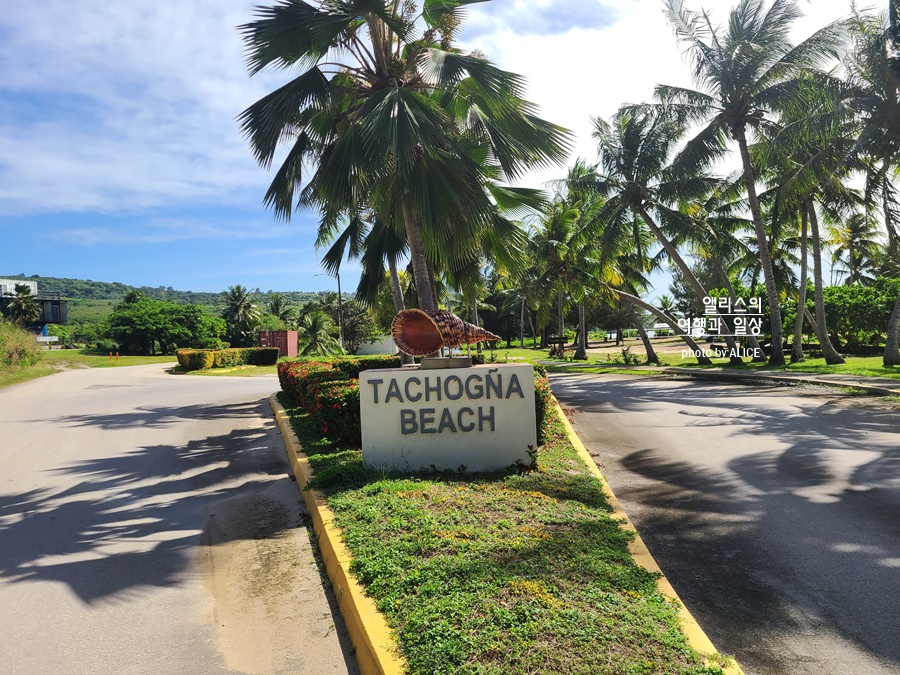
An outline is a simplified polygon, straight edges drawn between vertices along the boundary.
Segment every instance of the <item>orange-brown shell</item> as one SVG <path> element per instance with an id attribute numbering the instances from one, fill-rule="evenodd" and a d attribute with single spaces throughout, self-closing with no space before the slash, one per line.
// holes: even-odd
<path id="1" fill-rule="evenodd" d="M 417 309 L 406 309 L 399 312 L 392 321 L 391 334 L 395 343 L 403 353 L 413 356 L 424 356 L 437 351 L 442 347 L 453 347 L 485 341 L 498 341 L 499 337 L 479 327 L 464 321 L 447 310 L 439 310 L 427 312 Z"/>

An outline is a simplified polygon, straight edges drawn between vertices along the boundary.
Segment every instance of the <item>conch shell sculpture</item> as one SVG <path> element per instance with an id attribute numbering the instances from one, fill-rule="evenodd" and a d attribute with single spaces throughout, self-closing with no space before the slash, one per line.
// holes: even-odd
<path id="1" fill-rule="evenodd" d="M 398 348 L 404 353 L 411 356 L 424 356 L 438 351 L 443 347 L 453 347 L 485 341 L 499 340 L 499 337 L 475 325 L 464 321 L 449 311 L 439 310 L 426 312 L 418 309 L 406 309 L 400 311 L 393 320 L 391 326 L 391 335 Z"/>

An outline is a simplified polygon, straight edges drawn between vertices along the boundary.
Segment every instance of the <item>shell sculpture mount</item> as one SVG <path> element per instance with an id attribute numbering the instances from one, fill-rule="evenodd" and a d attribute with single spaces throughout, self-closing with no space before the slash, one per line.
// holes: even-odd
<path id="1" fill-rule="evenodd" d="M 444 347 L 450 348 L 482 342 L 500 340 L 498 336 L 475 325 L 464 321 L 450 312 L 445 310 L 425 311 L 418 309 L 406 309 L 400 311 L 393 320 L 391 326 L 391 337 L 401 352 L 411 356 L 424 356 L 437 352 Z"/>

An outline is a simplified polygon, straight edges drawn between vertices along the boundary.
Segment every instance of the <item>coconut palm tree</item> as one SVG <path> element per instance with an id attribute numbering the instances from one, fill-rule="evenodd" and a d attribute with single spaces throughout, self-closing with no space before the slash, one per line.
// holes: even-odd
<path id="1" fill-rule="evenodd" d="M 832 255 L 831 259 L 833 270 L 847 274 L 842 283 L 846 285 L 862 284 L 867 285 L 872 283 L 882 255 L 883 241 L 878 223 L 871 215 L 863 212 L 855 212 L 845 219 L 840 219 L 827 225 L 827 244 L 831 247 Z"/>
<path id="2" fill-rule="evenodd" d="M 900 62 L 900 7 L 897 0 L 890 0 L 887 15 L 875 17 L 855 11 L 852 23 L 853 48 L 844 63 L 850 88 L 849 105 L 857 114 L 859 126 L 854 152 L 866 158 L 866 196 L 869 203 L 880 202 L 888 237 L 888 261 L 900 260 L 900 201 L 894 179 L 900 164 Z M 884 365 L 900 365 L 900 297 L 897 297 L 889 322 L 884 357 Z M 895 264 L 889 269 L 897 269 Z"/>
<path id="3" fill-rule="evenodd" d="M 274 316 L 287 325 L 292 325 L 296 318 L 296 310 L 288 304 L 287 298 L 281 293 L 273 293 L 270 298 L 266 309 Z"/>
<path id="4" fill-rule="evenodd" d="M 685 280 L 700 302 L 709 295 L 683 257 L 664 230 L 677 230 L 682 236 L 698 224 L 690 216 L 671 206 L 678 199 L 700 198 L 716 185 L 716 179 L 694 176 L 686 173 L 674 174 L 666 167 L 673 148 L 683 134 L 684 128 L 680 122 L 649 107 L 626 106 L 620 109 L 609 122 L 595 118 L 593 136 L 597 141 L 600 164 L 597 175 L 585 178 L 607 199 L 593 218 L 603 223 L 604 237 L 617 237 L 622 230 L 637 232 L 635 218 L 641 219 L 683 275 Z M 742 363 L 733 337 L 723 321 L 723 333 L 731 354 L 730 361 L 736 365 Z"/>
<path id="5" fill-rule="evenodd" d="M 684 7 L 683 0 L 665 0 L 665 12 L 679 42 L 685 44 L 691 60 L 692 77 L 699 91 L 658 84 L 655 94 L 658 100 L 672 112 L 689 121 L 704 124 L 702 130 L 686 144 L 674 164 L 679 171 L 711 166 L 725 154 L 729 137 L 738 144 L 746 189 L 765 281 L 772 330 L 771 365 L 784 365 L 780 305 L 765 228 L 756 189 L 756 170 L 750 156 L 748 134 L 769 124 L 772 111 L 777 111 L 792 95 L 792 82 L 800 73 L 817 71 L 829 58 L 835 58 L 844 33 L 843 23 L 830 24 L 795 47 L 789 40 L 789 31 L 800 13 L 797 0 L 774 0 L 767 9 L 762 0 L 740 0 L 730 13 L 727 28 L 713 26 L 709 13 L 692 11 Z"/>
<path id="6" fill-rule="evenodd" d="M 373 198 L 385 205 L 405 234 L 421 309 L 436 309 L 430 266 L 448 250 L 472 248 L 475 234 L 494 225 L 495 201 L 485 182 L 513 180 L 531 168 L 562 160 L 569 137 L 567 131 L 539 119 L 523 96 L 523 78 L 501 70 L 476 54 L 464 54 L 452 46 L 464 6 L 477 0 L 447 2 L 382 0 L 322 0 L 313 4 L 298 0 L 282 0 L 277 6 L 258 8 L 256 20 L 241 27 L 247 47 L 251 75 L 267 67 L 300 70 L 299 76 L 241 113 L 240 121 L 258 162 L 267 169 L 281 143 L 289 145 L 285 161 L 278 169 L 264 200 L 278 215 L 289 219 L 296 199 L 297 206 L 317 208 L 321 214 L 320 230 L 330 230 L 344 217 L 355 217 Z M 304 165 L 316 168 L 310 177 L 304 173 Z"/>
<path id="7" fill-rule="evenodd" d="M 41 309 L 36 297 L 31 294 L 31 287 L 26 284 L 17 284 L 14 285 L 14 294 L 6 297 L 2 299 L 3 305 L 3 313 L 11 322 L 21 326 L 25 326 L 39 318 L 41 314 Z"/>
<path id="8" fill-rule="evenodd" d="M 306 313 L 298 326 L 298 338 L 300 345 L 300 355 L 305 356 L 315 355 L 325 356 L 343 353 L 337 338 L 337 328 L 331 318 L 321 309 L 317 308 Z"/>
<path id="9" fill-rule="evenodd" d="M 248 289 L 241 285 L 233 285 L 228 287 L 224 297 L 225 307 L 222 313 L 222 317 L 227 323 L 226 339 L 234 346 L 246 346 L 254 344 L 252 331 L 259 321 L 260 315 L 259 307 L 255 303 Z"/>

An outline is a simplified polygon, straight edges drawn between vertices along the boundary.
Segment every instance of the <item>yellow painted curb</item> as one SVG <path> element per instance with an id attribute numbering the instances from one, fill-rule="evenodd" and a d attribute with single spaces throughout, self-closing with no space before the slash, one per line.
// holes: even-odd
<path id="1" fill-rule="evenodd" d="M 657 581 L 658 590 L 666 597 L 677 602 L 682 629 L 690 646 L 706 657 L 718 653 L 711 641 L 683 603 L 647 548 L 632 522 L 613 493 L 607 481 L 592 457 L 580 440 L 554 395 L 553 402 L 572 445 L 591 473 L 601 481 L 603 490 L 613 510 L 612 517 L 620 521 L 623 529 L 634 532 L 635 536 L 629 545 L 628 550 L 635 563 L 646 570 L 661 575 Z M 726 675 L 743 675 L 742 669 L 733 659 L 722 668 Z"/>
<path id="2" fill-rule="evenodd" d="M 334 523 L 334 515 L 328 506 L 325 496 L 320 491 L 304 489 L 312 476 L 312 469 L 292 428 L 286 413 L 273 393 L 269 400 L 282 435 L 293 472 L 310 515 L 328 576 L 331 580 L 341 613 L 345 621 L 362 675 L 391 675 L 405 673 L 407 669 L 384 617 L 352 576 L 349 569 L 351 557 L 342 540 L 341 531 Z"/>

